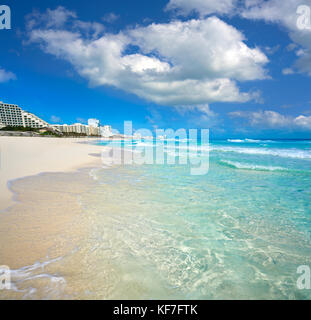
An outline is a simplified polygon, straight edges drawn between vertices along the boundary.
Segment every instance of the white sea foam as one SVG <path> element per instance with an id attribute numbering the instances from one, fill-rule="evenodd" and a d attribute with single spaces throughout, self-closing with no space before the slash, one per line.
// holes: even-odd
<path id="1" fill-rule="evenodd" d="M 274 142 L 276 141 L 271 140 L 267 140 L 251 139 L 246 138 L 244 139 L 229 139 L 226 141 L 233 143 L 265 143 L 270 142 L 268 143 Z"/>
<path id="2" fill-rule="evenodd" d="M 254 164 L 244 163 L 226 160 L 221 160 L 220 163 L 224 164 L 231 167 L 238 169 L 250 170 L 263 171 L 288 171 L 288 169 L 283 167 L 271 166 L 256 165 Z"/>
<path id="3" fill-rule="evenodd" d="M 213 146 L 212 148 L 211 146 L 211 151 L 227 152 L 240 153 L 238 154 L 260 155 L 274 156 L 286 158 L 303 159 L 311 159 L 311 151 L 307 150 L 289 149 L 275 149 L 259 148 L 255 148 L 233 147 L 227 147 Z"/>
<path id="4" fill-rule="evenodd" d="M 311 150 L 302 150 L 291 148 L 293 149 L 261 148 L 255 148 L 223 146 L 212 145 L 210 146 L 177 146 L 176 149 L 184 150 L 190 152 L 194 151 L 207 152 L 211 152 L 215 151 L 220 152 L 229 152 L 242 154 L 257 155 L 273 156 L 286 158 L 301 159 L 311 159 Z"/>
<path id="5" fill-rule="evenodd" d="M 58 275 L 51 274 L 45 273 L 45 267 L 52 263 L 59 261 L 63 258 L 59 257 L 60 258 L 53 259 L 43 262 L 37 262 L 32 265 L 23 267 L 19 269 L 13 270 L 12 269 L 10 273 L 11 277 L 11 290 L 18 292 L 24 292 L 27 296 L 37 291 L 32 287 L 27 288 L 29 289 L 19 289 L 22 283 L 33 280 L 45 278 L 50 280 L 50 283 L 60 285 L 66 285 L 66 280 L 62 277 Z"/>
<path id="6" fill-rule="evenodd" d="M 234 143 L 241 143 L 245 141 L 246 140 L 236 139 L 229 139 L 226 141 Z"/>
<path id="7" fill-rule="evenodd" d="M 182 151 L 187 153 L 194 152 L 211 152 L 215 151 L 220 152 L 229 152 L 242 154 L 257 155 L 262 155 L 298 159 L 311 159 L 311 149 L 304 149 L 289 148 L 285 149 L 277 148 L 270 148 L 265 146 L 261 147 L 232 146 L 210 145 L 194 145 L 181 144 L 177 145 L 173 144 L 166 144 L 164 149 L 174 151 L 180 154 Z M 132 151 L 133 152 L 137 151 L 144 148 L 151 148 L 156 147 L 156 144 L 148 142 L 139 142 Z M 270 142 L 274 142 L 267 140 L 257 140 L 247 139 L 241 140 L 237 139 L 235 140 L 231 140 L 231 142 Z M 125 145 L 125 150 L 127 147 Z"/>

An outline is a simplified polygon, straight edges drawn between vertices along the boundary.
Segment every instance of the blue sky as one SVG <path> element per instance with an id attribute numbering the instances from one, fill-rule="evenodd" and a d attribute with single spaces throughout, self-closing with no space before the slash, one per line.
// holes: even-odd
<path id="1" fill-rule="evenodd" d="M 65 123 L 82 122 L 93 116 L 121 131 L 124 121 L 132 120 L 135 128 L 210 128 L 212 137 L 217 138 L 241 137 L 258 138 L 311 138 L 311 29 L 300 30 L 296 24 L 298 16 L 295 9 L 302 4 L 311 5 L 311 1 L 289 0 L 217 0 L 163 0 L 151 1 L 141 0 L 123 1 L 88 0 L 87 5 L 82 0 L 40 0 L 18 1 L 6 0 L 4 4 L 9 5 L 12 12 L 12 30 L 0 30 L 1 49 L 0 54 L 0 100 L 17 104 L 50 122 Z"/>

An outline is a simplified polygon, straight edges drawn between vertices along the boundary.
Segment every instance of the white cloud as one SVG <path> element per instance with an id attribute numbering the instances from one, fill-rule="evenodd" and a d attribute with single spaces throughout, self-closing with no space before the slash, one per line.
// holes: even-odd
<path id="1" fill-rule="evenodd" d="M 208 15 L 213 13 L 226 14 L 230 13 L 234 8 L 238 0 L 190 0 L 170 0 L 166 8 L 168 10 L 175 10 L 179 14 L 183 15 L 187 15 L 194 11 L 198 13 L 202 16 Z"/>
<path id="2" fill-rule="evenodd" d="M 229 113 L 229 116 L 233 118 L 242 118 L 246 119 L 249 124 L 254 127 L 259 127 L 262 129 L 281 129 L 279 128 L 288 129 L 311 130 L 311 116 L 306 116 L 302 115 L 295 117 L 284 115 L 274 111 L 266 110 L 268 111 L 237 111 Z"/>
<path id="3" fill-rule="evenodd" d="M 30 14 L 26 17 L 26 26 L 28 30 L 39 29 L 44 24 L 45 29 L 54 30 L 58 30 L 65 29 L 69 22 L 73 31 L 78 31 L 82 33 L 86 36 L 90 36 L 90 34 L 94 37 L 98 36 L 99 34 L 103 32 L 105 28 L 104 25 L 96 22 L 85 22 L 78 19 L 76 13 L 72 11 L 70 11 L 63 7 L 59 5 L 55 10 L 47 9 L 46 13 L 41 13 L 35 10 Z"/>
<path id="4" fill-rule="evenodd" d="M 303 5 L 307 5 L 311 7 L 311 0 L 271 0 L 265 1 L 261 0 L 257 0 L 256 3 L 248 8 L 243 10 L 241 14 L 244 18 L 255 20 L 263 20 L 270 23 L 275 23 L 283 27 L 285 27 L 288 32 L 289 36 L 293 42 L 288 49 L 293 50 L 298 46 L 303 48 L 303 50 L 298 49 L 297 54 L 299 57 L 292 69 L 311 75 L 311 30 L 300 30 L 297 26 L 297 22 L 299 15 L 297 11 L 298 6 Z"/>
<path id="5" fill-rule="evenodd" d="M 310 129 L 311 129 L 311 116 L 304 116 L 303 115 L 296 117 L 294 120 L 295 124 L 303 128 Z"/>
<path id="6" fill-rule="evenodd" d="M 48 9 L 45 13 L 41 13 L 35 10 L 30 15 L 26 16 L 27 23 L 27 27 L 28 29 L 32 29 L 38 26 L 43 23 L 45 23 L 46 28 L 54 28 L 52 27 L 60 28 L 64 26 L 68 21 L 69 19 L 76 18 L 76 16 L 75 12 L 71 11 L 68 10 L 61 6 L 60 6 L 54 10 Z"/>
<path id="7" fill-rule="evenodd" d="M 182 77 L 187 77 L 197 79 L 212 78 L 210 79 L 223 78 L 233 78 L 239 80 L 249 80 L 262 79 L 266 77 L 265 70 L 261 67 L 269 61 L 264 53 L 257 48 L 251 49 L 243 42 L 245 38 L 238 30 L 215 17 L 211 17 L 203 20 L 192 20 L 184 22 L 178 21 L 172 22 L 168 24 L 152 24 L 147 27 L 136 28 L 130 31 L 130 35 L 133 37 L 132 42 L 140 47 L 145 55 L 154 52 L 171 62 L 174 67 L 174 72 L 178 74 Z"/>
<path id="8" fill-rule="evenodd" d="M 284 68 L 282 71 L 283 74 L 286 75 L 294 74 L 294 70 L 293 70 L 290 68 Z"/>
<path id="9" fill-rule="evenodd" d="M 108 23 L 112 23 L 119 19 L 120 17 L 120 16 L 115 14 L 112 12 L 113 13 L 106 14 L 102 19 L 103 21 Z"/>
<path id="10" fill-rule="evenodd" d="M 16 75 L 13 73 L 9 71 L 3 70 L 5 69 L 0 68 L 0 83 L 7 82 L 11 80 L 16 80 Z"/>
<path id="11" fill-rule="evenodd" d="M 176 21 L 165 24 L 152 24 L 146 27 L 137 27 L 123 31 L 117 34 L 106 33 L 100 36 L 92 34 L 88 36 L 78 25 L 82 23 L 76 19 L 74 13 L 67 13 L 71 28 L 47 27 L 52 24 L 48 21 L 43 25 L 40 17 L 40 28 L 34 21 L 29 32 L 30 41 L 38 43 L 45 52 L 54 55 L 71 63 L 79 74 L 89 80 L 90 84 L 94 86 L 109 85 L 134 94 L 142 98 L 159 104 L 175 106 L 180 105 L 200 105 L 218 101 L 227 102 L 244 102 L 257 97 L 255 93 L 240 92 L 236 81 L 248 81 L 267 77 L 264 67 L 268 60 L 264 53 L 258 48 L 250 48 L 245 43 L 243 34 L 233 27 L 215 17 L 198 20 L 192 20 L 184 22 Z"/>
<path id="12" fill-rule="evenodd" d="M 216 1 L 212 0 L 196 0 L 192 1 L 186 0 L 169 0 L 168 9 L 175 9 L 178 13 L 186 15 L 194 11 L 203 16 L 214 14 L 239 15 L 246 19 L 255 20 L 262 20 L 268 23 L 273 23 L 279 25 L 287 31 L 293 43 L 289 47 L 290 50 L 302 48 L 304 49 L 297 52 L 299 57 L 296 62 L 291 68 L 293 71 L 304 72 L 311 76 L 311 25 L 308 29 L 300 30 L 297 26 L 297 21 L 299 17 L 297 13 L 297 8 L 301 5 L 309 6 L 311 9 L 311 0 L 242 0 L 238 1 L 232 0 L 220 0 Z"/>

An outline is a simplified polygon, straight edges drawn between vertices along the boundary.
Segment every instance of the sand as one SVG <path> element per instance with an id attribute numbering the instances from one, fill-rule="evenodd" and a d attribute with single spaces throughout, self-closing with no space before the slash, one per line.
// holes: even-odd
<path id="1" fill-rule="evenodd" d="M 80 194 L 87 192 L 94 182 L 88 173 L 90 168 L 101 166 L 101 152 L 105 147 L 88 144 L 86 139 L 71 139 L 23 137 L 0 137 L 0 154 L 1 158 L 0 181 L 0 265 L 8 265 L 12 271 L 12 280 L 20 290 L 0 291 L 0 299 L 27 299 L 27 291 L 23 290 L 29 286 L 28 277 L 40 274 L 40 284 L 36 283 L 36 293 L 31 297 L 39 299 L 44 297 L 50 299 L 59 299 L 58 292 L 62 292 L 59 287 L 62 283 L 63 279 L 49 276 L 58 273 L 62 268 L 63 259 L 59 262 L 53 262 L 51 266 L 45 264 L 50 261 L 67 258 L 66 262 L 71 273 L 77 269 L 73 265 L 79 265 L 72 253 L 82 240 L 87 238 L 89 224 L 85 222 L 86 218 L 83 214 L 78 199 Z M 66 293 L 70 292 L 71 284 L 75 282 L 70 280 L 66 287 Z M 47 273 L 42 276 L 43 265 Z M 54 283 L 56 287 L 51 291 L 51 282 L 53 289 Z M 74 275 L 79 274 L 78 270 Z"/>
<path id="2" fill-rule="evenodd" d="M 87 139 L 72 139 L 50 138 L 18 137 L 0 137 L 0 212 L 13 204 L 13 194 L 9 189 L 9 182 L 17 179 L 35 175 L 44 172 L 67 172 L 76 170 L 83 167 L 100 166 L 100 154 L 103 147 L 85 143 Z"/>

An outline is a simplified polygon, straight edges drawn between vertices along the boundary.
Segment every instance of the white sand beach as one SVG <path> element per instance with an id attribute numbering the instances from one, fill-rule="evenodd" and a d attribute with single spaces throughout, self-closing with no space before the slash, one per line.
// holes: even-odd
<path id="1" fill-rule="evenodd" d="M 98 166 L 100 163 L 100 153 L 102 147 L 85 143 L 87 139 L 75 139 L 45 138 L 23 137 L 0 137 L 0 212 L 13 204 L 13 193 L 9 190 L 8 185 L 10 181 L 25 177 L 36 175 L 43 172 L 66 172 L 71 171 L 88 166 Z"/>

